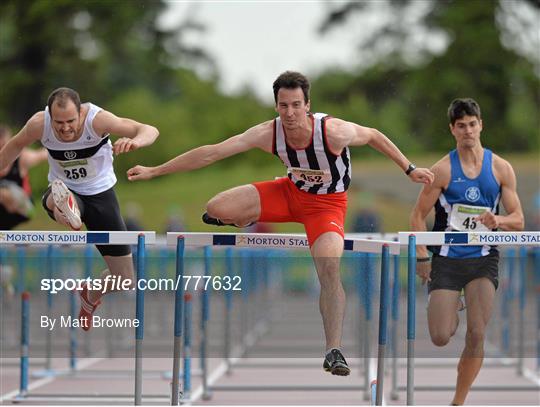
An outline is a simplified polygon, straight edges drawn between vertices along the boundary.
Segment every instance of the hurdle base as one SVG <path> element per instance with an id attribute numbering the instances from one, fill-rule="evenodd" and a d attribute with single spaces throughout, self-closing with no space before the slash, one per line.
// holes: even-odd
<path id="1" fill-rule="evenodd" d="M 215 391 L 329 391 L 333 390 L 340 391 L 361 391 L 364 389 L 359 386 L 348 385 L 334 386 L 296 385 L 265 385 L 267 386 L 259 385 L 223 385 L 221 386 L 214 386 L 210 387 L 210 390 Z"/>
<path id="2" fill-rule="evenodd" d="M 45 378 L 62 376 L 66 376 L 72 374 L 73 374 L 78 370 L 76 369 L 62 369 L 58 370 L 50 369 L 44 369 L 46 370 L 41 370 L 33 372 L 29 375 L 33 378 Z"/>
<path id="3" fill-rule="evenodd" d="M 536 385 L 526 385 L 504 386 L 477 385 L 471 387 L 470 391 L 483 391 L 487 392 L 496 391 L 540 391 L 540 386 Z M 455 391 L 455 386 L 415 386 L 413 391 Z M 399 386 L 396 388 L 400 391 L 404 391 L 408 390 L 406 386 Z"/>

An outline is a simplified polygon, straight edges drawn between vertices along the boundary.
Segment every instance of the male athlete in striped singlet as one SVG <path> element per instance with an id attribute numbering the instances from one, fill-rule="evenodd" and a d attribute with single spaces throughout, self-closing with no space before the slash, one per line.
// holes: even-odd
<path id="1" fill-rule="evenodd" d="M 303 74 L 288 71 L 280 75 L 273 84 L 277 118 L 255 126 L 242 133 L 215 145 L 206 145 L 187 152 L 157 167 L 136 166 L 128 171 L 128 180 L 140 180 L 175 172 L 190 171 L 253 148 L 258 148 L 271 154 L 277 155 L 287 168 L 287 176 L 273 181 L 260 182 L 237 187 L 219 194 L 209 201 L 202 221 L 211 224 L 244 226 L 254 222 L 298 222 L 304 225 L 321 286 L 320 305 L 326 339 L 326 354 L 323 368 L 335 375 L 348 375 L 350 371 L 340 350 L 345 303 L 345 295 L 341 282 L 339 271 L 340 258 L 343 252 L 344 224 L 347 202 L 347 189 L 350 183 L 351 169 L 349 146 L 361 146 L 367 144 L 388 156 L 415 182 L 430 183 L 434 175 L 427 169 L 416 168 L 385 135 L 374 129 L 364 127 L 319 113 L 310 114 L 309 82 Z"/>
<path id="2" fill-rule="evenodd" d="M 411 216 L 411 231 L 426 231 L 426 218 L 433 207 L 435 208 L 434 231 L 487 231 L 499 229 L 510 231 L 523 230 L 524 218 L 516 188 L 516 178 L 512 166 L 505 160 L 482 147 L 480 139 L 483 124 L 479 105 L 473 99 L 455 99 L 448 110 L 451 132 L 456 140 L 457 148 L 444 157 L 432 167 L 435 178 L 434 183 L 423 187 Z M 463 404 L 470 388 L 482 365 L 485 330 L 492 312 L 495 293 L 498 283 L 498 251 L 494 246 L 452 246 L 430 247 L 433 257 L 431 263 L 426 246 L 418 246 L 417 273 L 428 286 L 430 294 L 428 308 L 428 322 L 430 334 L 433 344 L 444 347 L 455 332 L 459 322 L 456 310 L 461 307 L 459 296 L 464 288 L 467 316 L 467 329 L 465 345 L 459 364 L 456 390 L 452 404 L 457 406 Z M 504 205 L 507 215 L 499 215 L 499 203 Z"/>
<path id="3" fill-rule="evenodd" d="M 120 209 L 113 187 L 116 181 L 113 165 L 113 154 L 127 153 L 152 144 L 159 134 L 156 128 L 128 119 L 119 117 L 90 103 L 81 104 L 79 94 L 70 88 L 57 88 L 49 97 L 45 109 L 33 115 L 17 135 L 10 139 L 0 152 L 0 171 L 17 159 L 24 147 L 39 140 L 48 152 L 49 169 L 48 180 L 50 184 L 42 199 L 44 208 L 52 219 L 74 230 L 79 230 L 84 222 L 88 230 L 126 231 L 126 227 L 120 213 Z M 117 275 L 121 279 L 129 279 L 133 282 L 134 274 L 131 250 L 128 245 L 96 245 L 109 268 L 102 273 L 101 278 L 105 279 L 108 274 Z M 112 290 L 106 287 L 102 290 L 93 288 L 94 284 L 91 288 L 87 284 L 80 293 L 81 305 L 79 316 L 80 325 L 85 331 L 92 327 L 92 315 L 99 304 L 102 295 Z M 120 136 L 113 145 L 109 138 L 110 133 Z"/>

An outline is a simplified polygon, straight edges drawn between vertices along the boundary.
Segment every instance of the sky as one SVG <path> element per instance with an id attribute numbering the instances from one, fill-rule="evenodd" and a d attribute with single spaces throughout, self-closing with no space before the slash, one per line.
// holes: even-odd
<path id="1" fill-rule="evenodd" d="M 171 1 L 169 11 L 162 16 L 162 23 L 165 27 L 173 25 L 184 18 L 188 11 L 198 21 L 207 25 L 207 32 L 186 38 L 188 43 L 197 43 L 215 57 L 220 74 L 222 90 L 228 93 L 240 90 L 248 84 L 262 100 L 268 102 L 272 100 L 272 82 L 284 70 L 298 70 L 309 76 L 317 74 L 327 67 L 336 65 L 345 67 L 354 65 L 358 62 L 354 49 L 361 28 L 350 23 L 338 30 L 332 30 L 323 37 L 316 32 L 328 7 L 327 2 L 315 1 L 293 2 L 241 1 L 215 2 L 200 2 L 196 5 L 189 2 Z"/>
<path id="2" fill-rule="evenodd" d="M 192 33 L 181 40 L 189 44 L 195 44 L 207 52 L 215 59 L 220 77 L 220 87 L 226 93 L 235 93 L 249 86 L 261 100 L 268 103 L 272 102 L 272 83 L 279 74 L 286 70 L 297 70 L 312 78 L 329 67 L 337 66 L 348 71 L 369 65 L 377 55 L 360 54 L 355 48 L 368 31 L 390 24 L 388 17 L 396 12 L 384 1 L 366 1 L 366 13 L 356 14 L 341 25 L 330 30 L 324 36 L 316 32 L 329 8 L 333 9 L 346 2 L 341 0 L 289 1 L 246 0 L 242 1 L 189 1 L 169 0 L 169 9 L 160 17 L 160 24 L 165 28 L 173 28 L 188 17 L 205 25 L 208 29 L 202 33 Z M 502 8 L 510 17 L 500 20 L 507 30 L 515 33 L 514 38 L 520 37 L 520 43 L 512 42 L 509 36 L 503 36 L 503 43 L 535 61 L 536 70 L 540 76 L 540 59 L 537 51 L 540 44 L 538 25 L 540 11 L 522 2 L 503 1 Z M 446 33 L 434 31 L 426 32 L 419 20 L 429 10 L 430 2 L 420 0 L 404 15 L 400 15 L 401 21 L 412 28 L 410 46 L 405 53 L 412 58 L 409 62 L 413 62 L 418 50 L 426 49 L 433 54 L 443 52 L 450 40 Z M 521 15 L 521 20 L 515 20 L 512 15 Z M 204 76 L 204 72 L 199 69 L 199 73 Z"/>

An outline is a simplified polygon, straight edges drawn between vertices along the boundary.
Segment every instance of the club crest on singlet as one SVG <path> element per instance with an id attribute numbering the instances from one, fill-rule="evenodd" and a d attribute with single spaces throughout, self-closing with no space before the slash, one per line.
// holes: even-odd
<path id="1" fill-rule="evenodd" d="M 479 200 L 481 194 L 479 188 L 475 186 L 473 186 L 466 189 L 465 195 L 466 199 L 470 202 L 475 202 Z"/>
<path id="2" fill-rule="evenodd" d="M 77 157 L 77 153 L 74 151 L 67 151 L 65 152 L 64 153 L 64 157 L 68 160 L 72 160 L 76 158 Z"/>

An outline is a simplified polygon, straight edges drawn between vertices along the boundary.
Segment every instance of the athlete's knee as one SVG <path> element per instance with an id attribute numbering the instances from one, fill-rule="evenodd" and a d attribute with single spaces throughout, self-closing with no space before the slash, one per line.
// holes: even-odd
<path id="1" fill-rule="evenodd" d="M 440 347 L 446 346 L 449 343 L 451 335 L 449 334 L 440 333 L 436 333 L 431 335 L 431 340 L 434 345 Z"/>
<path id="2" fill-rule="evenodd" d="M 226 197 L 225 197 L 222 192 L 208 201 L 206 207 L 206 211 L 208 215 L 214 218 L 220 219 L 224 218 L 228 216 L 227 203 Z"/>
<path id="3" fill-rule="evenodd" d="M 340 273 L 339 262 L 332 259 L 323 259 L 325 260 L 318 259 L 318 265 L 317 270 L 320 282 L 322 286 L 329 284 L 333 284 L 341 282 L 341 277 Z"/>
<path id="4" fill-rule="evenodd" d="M 115 256 L 105 255 L 104 258 L 108 266 L 109 274 L 113 275 L 118 276 L 123 279 L 130 279 L 133 281 L 135 275 L 134 271 L 132 255 L 128 254 L 123 256 Z"/>
<path id="5" fill-rule="evenodd" d="M 481 328 L 476 327 L 472 327 L 467 330 L 466 337 L 466 345 L 471 348 L 476 348 L 483 347 L 485 336 L 485 330 Z"/>

